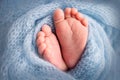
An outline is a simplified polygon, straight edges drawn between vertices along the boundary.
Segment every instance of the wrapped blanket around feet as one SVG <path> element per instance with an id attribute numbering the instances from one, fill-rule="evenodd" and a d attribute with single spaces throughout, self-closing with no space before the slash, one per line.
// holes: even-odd
<path id="1" fill-rule="evenodd" d="M 61 1 L 56 1 L 52 0 L 38 1 L 29 2 L 29 0 L 23 1 L 17 1 L 11 0 L 12 1 L 3 0 L 5 1 L 1 1 L 0 16 L 0 80 L 116 80 L 120 79 L 119 75 L 120 73 L 120 69 L 117 60 L 119 60 L 120 52 L 119 47 L 120 49 L 120 37 L 119 39 L 120 31 L 119 20 L 118 20 L 120 16 L 116 17 L 118 13 L 116 8 L 111 4 L 105 6 L 106 3 L 103 3 L 101 0 L 99 5 L 98 2 L 91 1 L 91 3 L 89 0 L 81 1 L 67 1 L 69 0 Z M 46 61 L 40 56 L 38 55 L 37 48 L 35 43 L 36 37 L 37 32 L 40 30 L 42 25 L 46 24 L 50 25 L 54 33 L 54 28 L 52 16 L 53 15 L 53 11 L 57 8 L 61 8 L 63 9 L 67 7 L 74 7 L 76 8 L 88 19 L 89 23 L 89 34 L 86 47 L 81 59 L 76 66 L 76 67 L 66 72 L 61 71 L 55 67 L 55 66 L 50 63 Z M 8 13 L 6 11 L 10 9 L 14 9 L 12 14 L 12 10 Z M 24 11 L 22 12 L 18 10 L 16 11 L 15 7 Z M 26 9 L 23 8 L 22 5 L 25 6 Z M 19 5 L 17 7 L 13 6 L 15 5 Z M 13 5 L 11 7 L 11 4 L 15 4 Z"/>

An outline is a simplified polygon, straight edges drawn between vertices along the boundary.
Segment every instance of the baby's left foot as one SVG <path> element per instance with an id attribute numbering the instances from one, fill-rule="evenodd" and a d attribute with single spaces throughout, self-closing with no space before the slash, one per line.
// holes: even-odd
<path id="1" fill-rule="evenodd" d="M 60 42 L 62 53 L 64 59 L 66 64 L 69 68 L 73 68 L 76 64 L 80 58 L 83 53 L 85 47 L 87 42 L 88 32 L 88 24 L 87 19 L 82 16 L 83 15 L 76 10 L 78 9 L 72 8 L 66 8 L 64 12 L 62 12 L 64 11 L 60 9 L 56 9 L 54 13 L 54 19 L 55 27 L 58 38 Z"/>
<path id="2" fill-rule="evenodd" d="M 60 49 L 58 41 L 55 35 L 51 32 L 51 28 L 47 25 L 45 25 L 42 27 L 42 31 L 38 32 L 36 43 L 37 45 L 39 54 L 43 55 L 44 59 L 51 63 L 61 70 L 63 70 L 63 71 L 67 69 L 66 65 L 63 60 Z"/>

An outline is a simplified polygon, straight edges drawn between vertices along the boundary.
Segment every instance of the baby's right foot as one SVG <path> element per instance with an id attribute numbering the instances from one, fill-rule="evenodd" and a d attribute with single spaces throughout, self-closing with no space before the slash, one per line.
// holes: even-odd
<path id="1" fill-rule="evenodd" d="M 65 62 L 69 68 L 73 68 L 76 64 L 80 58 L 83 52 L 86 45 L 88 34 L 88 23 L 86 19 L 82 16 L 83 15 L 76 10 L 78 9 L 72 8 L 66 8 L 64 12 L 60 9 L 55 10 L 54 14 L 53 18 L 54 16 L 54 21 L 57 35 L 60 42 L 60 43 L 63 57 L 65 61 Z"/>
<path id="2" fill-rule="evenodd" d="M 63 60 L 60 49 L 58 41 L 56 37 L 52 32 L 50 27 L 48 25 L 44 25 L 42 28 L 42 31 L 38 32 L 38 33 L 37 37 L 36 42 L 38 49 L 39 54 L 41 54 L 45 60 L 46 60 L 54 65 L 61 70 L 67 70 L 67 67 Z"/>

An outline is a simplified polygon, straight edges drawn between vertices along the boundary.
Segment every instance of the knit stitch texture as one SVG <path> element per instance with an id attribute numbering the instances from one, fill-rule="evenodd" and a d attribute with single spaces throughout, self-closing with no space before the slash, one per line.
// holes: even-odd
<path id="1" fill-rule="evenodd" d="M 120 16 L 118 16 L 119 12 L 119 7 L 116 6 L 120 2 L 116 0 L 111 1 L 107 0 L 103 1 L 104 0 L 95 0 L 97 1 L 89 0 L 80 0 L 76 1 L 68 0 L 43 0 L 1 0 L 0 3 L 0 80 L 119 80 L 120 78 L 119 73 L 120 75 L 120 66 L 117 61 L 120 60 L 120 27 Z M 86 47 L 81 59 L 76 66 L 76 67 L 66 72 L 64 72 L 58 69 L 53 65 L 50 63 L 46 61 L 40 56 L 38 55 L 37 48 L 35 43 L 36 37 L 37 32 L 40 30 L 42 25 L 47 24 L 51 26 L 53 32 L 55 32 L 54 29 L 54 25 L 52 15 L 53 17 L 53 13 L 56 8 L 61 8 L 63 9 L 67 7 L 73 7 L 77 8 L 79 12 L 80 12 L 88 19 L 89 25 L 89 34 Z"/>

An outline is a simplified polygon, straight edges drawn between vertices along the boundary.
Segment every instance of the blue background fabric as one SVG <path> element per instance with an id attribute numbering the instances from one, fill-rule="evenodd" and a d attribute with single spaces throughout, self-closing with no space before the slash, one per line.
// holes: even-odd
<path id="1" fill-rule="evenodd" d="M 119 0 L 59 0 L 61 1 L 55 0 L 4 0 L 0 0 L 0 80 L 119 80 L 120 78 L 120 63 L 119 65 L 120 57 L 120 18 L 119 14 L 120 14 L 119 10 L 120 10 L 119 6 L 120 2 Z M 37 48 L 35 43 L 36 37 L 37 32 L 38 32 L 43 24 L 47 24 L 50 25 L 54 33 L 54 25 L 52 17 L 53 13 L 56 8 L 61 8 L 63 9 L 67 7 L 74 7 L 78 9 L 88 20 L 89 24 L 89 34 L 86 47 L 81 59 L 76 66 L 76 67 L 66 72 L 64 72 L 58 69 L 53 65 L 46 61 L 40 56 L 38 55 Z"/>

